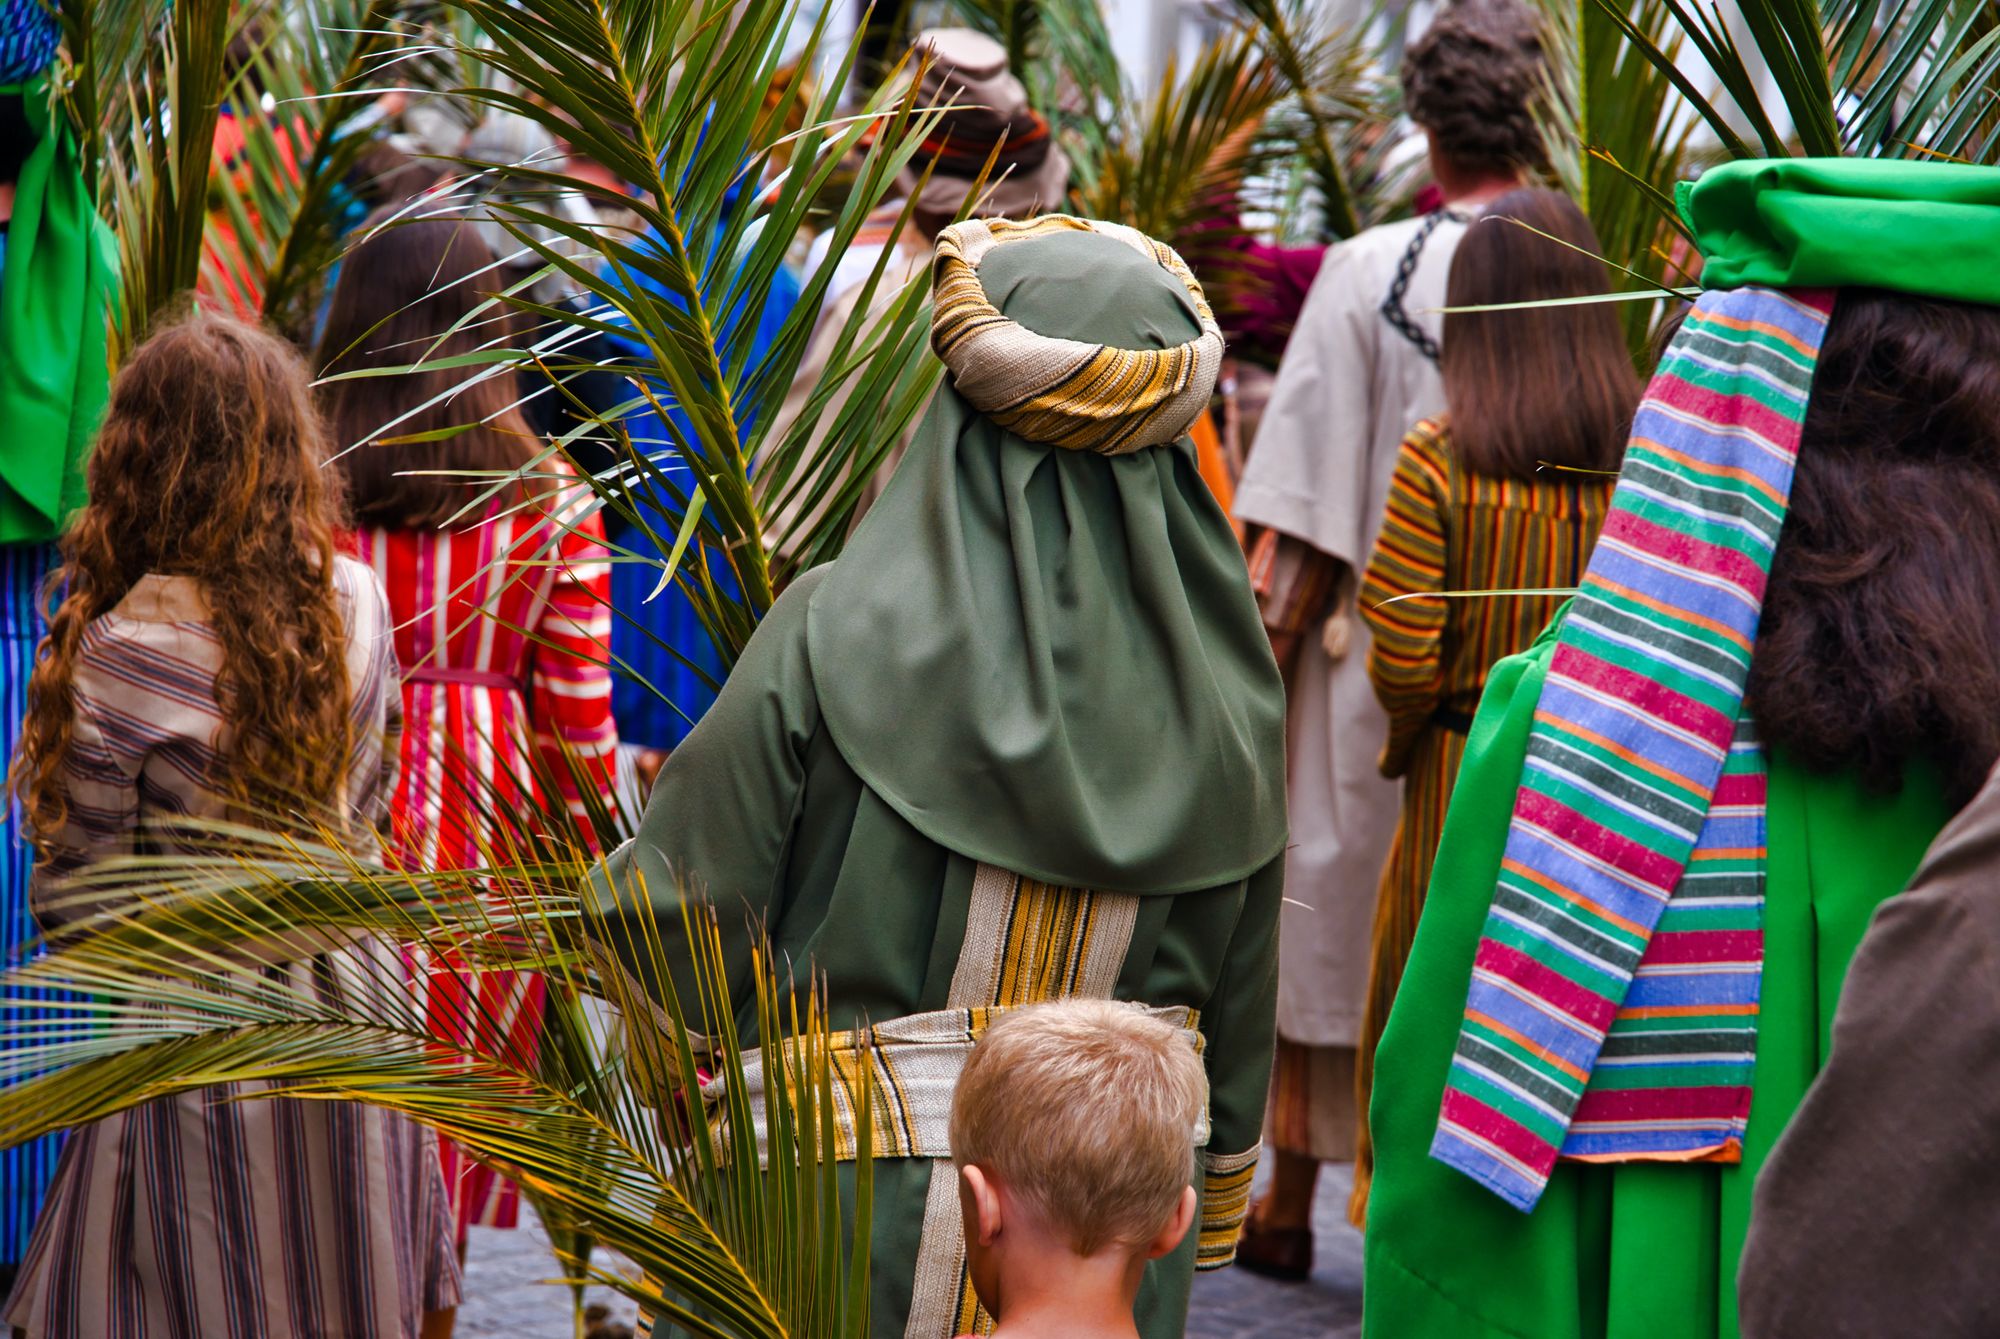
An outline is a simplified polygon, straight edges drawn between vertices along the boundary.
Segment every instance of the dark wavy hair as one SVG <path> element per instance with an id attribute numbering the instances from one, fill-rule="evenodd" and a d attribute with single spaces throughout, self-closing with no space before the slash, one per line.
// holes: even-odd
<path id="1" fill-rule="evenodd" d="M 1618 319 L 1607 304 L 1486 311 L 1448 311 L 1444 318 L 1440 369 L 1451 416 L 1452 447 L 1465 466 L 1479 474 L 1534 481 L 1543 463 L 1582 470 L 1617 471 L 1641 389 Z M 1599 240 L 1580 208 L 1564 194 L 1538 187 L 1503 194 L 1467 231 L 1451 258 L 1446 304 L 1453 309 L 1599 294 L 1611 288 Z"/>
<path id="2" fill-rule="evenodd" d="M 1551 89 L 1538 16 L 1516 0 L 1463 0 L 1442 12 L 1406 53 L 1401 74 L 1405 110 L 1415 123 L 1430 133 L 1437 152 L 1463 171 L 1498 172 L 1545 169 L 1547 162 L 1546 144 L 1535 113 Z"/>
<path id="3" fill-rule="evenodd" d="M 1843 291 L 1825 339 L 1806 416 L 1790 508 L 1775 556 L 1746 698 L 1767 742 L 1816 772 L 1853 769 L 1875 790 L 1895 790 L 1913 762 L 1936 766 L 1954 802 L 1971 798 L 2000 754 L 2000 309 L 1867 290 Z"/>

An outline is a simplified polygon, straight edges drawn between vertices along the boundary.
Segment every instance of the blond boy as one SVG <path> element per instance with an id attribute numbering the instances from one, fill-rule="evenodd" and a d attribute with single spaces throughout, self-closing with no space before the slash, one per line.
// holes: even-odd
<path id="1" fill-rule="evenodd" d="M 1130 1003 L 1077 999 L 1024 1007 L 995 1021 L 975 1046 L 958 1083 L 949 1127 L 964 1219 L 969 1273 L 981 1302 L 996 1319 L 995 1339 L 1135 1339 L 1134 1306 L 1147 1262 L 1172 1252 L 1187 1234 L 1198 1210 L 1193 1182 L 1196 1139 L 1207 1097 L 1205 1072 L 1187 1034 Z"/>

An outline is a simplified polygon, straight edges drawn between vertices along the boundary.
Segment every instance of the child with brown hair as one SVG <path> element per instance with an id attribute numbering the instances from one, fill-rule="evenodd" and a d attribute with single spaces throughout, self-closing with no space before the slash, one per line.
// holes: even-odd
<path id="1" fill-rule="evenodd" d="M 1070 999 L 1023 1007 L 993 1022 L 967 1058 L 954 1098 L 949 1132 L 964 1217 L 968 1272 L 982 1304 L 996 1319 L 996 1339 L 1135 1337 L 1134 1308 L 1147 1263 L 1177 1249 L 1196 1218 L 1195 1150 L 1206 1128 L 1207 1083 L 1193 1036 L 1138 1005 L 1105 1000 Z"/>

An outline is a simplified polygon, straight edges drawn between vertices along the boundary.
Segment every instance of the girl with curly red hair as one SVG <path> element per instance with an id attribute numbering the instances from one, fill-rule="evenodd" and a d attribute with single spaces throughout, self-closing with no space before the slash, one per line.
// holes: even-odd
<path id="1" fill-rule="evenodd" d="M 30 895 L 43 929 L 55 938 L 84 917 L 117 910 L 78 892 L 67 876 L 109 859 L 198 849 L 201 823 L 222 820 L 339 838 L 359 859 L 373 859 L 396 773 L 402 710 L 388 608 L 374 576 L 334 548 L 340 499 L 301 359 L 277 337 L 232 321 L 197 316 L 154 334 L 120 370 L 89 470 L 89 500 L 66 535 L 53 589 L 61 592 L 30 685 L 16 778 L 40 858 Z M 166 1097 L 72 1132 L 3 1320 L 35 1339 L 145 1339 L 158 1335 L 255 1334 L 270 1339 L 331 1333 L 413 1336 L 459 1296 L 450 1217 L 432 1135 L 404 1117 L 346 1101 L 246 1101 L 266 1085 L 240 1083 Z M 309 991 L 352 971 L 401 970 L 392 952 L 368 942 L 297 960 L 260 954 L 253 966 L 284 987 Z"/>

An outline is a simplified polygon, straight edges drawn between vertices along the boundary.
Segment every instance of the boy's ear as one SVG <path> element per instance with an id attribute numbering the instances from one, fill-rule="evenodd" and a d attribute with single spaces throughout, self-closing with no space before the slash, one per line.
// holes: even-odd
<path id="1" fill-rule="evenodd" d="M 1002 1217 L 1000 1197 L 994 1184 L 980 1167 L 969 1164 L 958 1169 L 961 1201 L 965 1214 L 968 1236 L 981 1246 L 991 1246 L 1002 1231 Z"/>
<path id="2" fill-rule="evenodd" d="M 1173 1215 L 1147 1248 L 1147 1259 L 1156 1259 L 1172 1253 L 1182 1242 L 1194 1224 L 1198 1209 L 1198 1196 L 1193 1186 L 1184 1189 Z"/>

